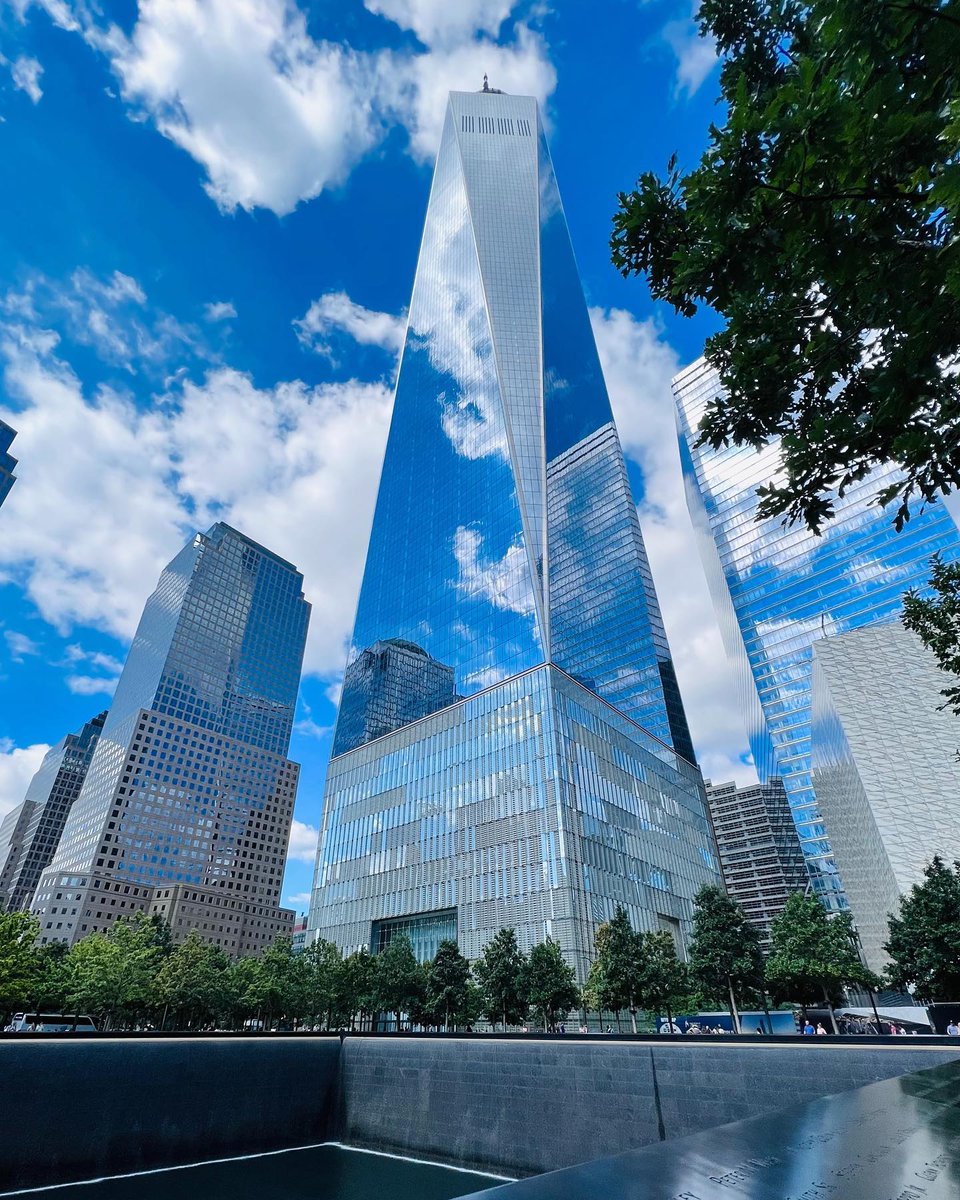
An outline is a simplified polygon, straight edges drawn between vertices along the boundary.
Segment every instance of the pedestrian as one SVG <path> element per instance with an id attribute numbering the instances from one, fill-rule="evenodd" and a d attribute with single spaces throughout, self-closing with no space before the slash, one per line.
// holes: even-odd
<path id="1" fill-rule="evenodd" d="M 947 1035 L 953 1037 L 960 1036 L 960 1026 L 958 1026 L 955 1020 L 951 1020 L 946 1029 Z"/>
<path id="2" fill-rule="evenodd" d="M 766 1031 L 761 1023 L 760 1025 L 757 1026 L 756 1033 L 759 1035 L 765 1035 Z"/>
<path id="3" fill-rule="evenodd" d="M 818 1022 L 816 1029 L 816 1035 L 826 1035 L 827 1031 L 822 1022 Z"/>
<path id="4" fill-rule="evenodd" d="M 809 1018 L 805 1018 L 805 1023 L 803 1027 L 803 1035 L 814 1035 L 816 1031 Z"/>

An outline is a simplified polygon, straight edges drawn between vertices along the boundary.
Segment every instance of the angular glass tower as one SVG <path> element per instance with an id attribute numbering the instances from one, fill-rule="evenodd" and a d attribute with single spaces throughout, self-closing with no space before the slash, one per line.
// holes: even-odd
<path id="1" fill-rule="evenodd" d="M 287 758 L 309 615 L 297 568 L 225 524 L 217 523 L 205 535 L 197 534 L 164 571 L 145 608 L 79 797 L 70 811 L 56 854 L 40 881 L 32 908 L 41 920 L 41 941 L 74 941 L 138 911 L 164 916 L 178 941 L 194 929 L 232 954 L 258 953 L 280 932 L 291 934 L 294 914 L 278 907 L 299 768 Z"/>
<path id="2" fill-rule="evenodd" d="M 12 428 L 0 419 L 0 505 L 2 505 L 16 480 L 14 472 L 17 465 L 17 460 L 9 451 L 16 434 Z"/>
<path id="3" fill-rule="evenodd" d="M 728 657 L 739 671 L 739 701 L 761 782 L 782 775 L 814 888 L 829 909 L 847 906 L 811 778 L 811 692 L 813 644 L 822 637 L 898 618 L 905 590 L 927 585 L 930 556 L 939 552 L 947 561 L 960 558 L 960 532 L 946 504 L 940 502 L 914 514 L 902 532 L 896 532 L 890 515 L 871 502 L 885 480 L 895 478 L 894 467 L 876 471 L 836 502 L 836 515 L 819 538 L 802 527 L 785 528 L 777 518 L 757 522 L 757 486 L 773 477 L 781 466 L 775 442 L 758 452 L 738 446 L 717 450 L 696 446 L 697 430 L 708 401 L 721 387 L 717 373 L 701 358 L 673 380 L 687 499 Z"/>
<path id="4" fill-rule="evenodd" d="M 552 934 L 582 972 L 590 958 L 593 928 L 623 902 L 638 926 L 685 932 L 696 888 L 716 875 L 703 791 L 553 172 L 534 99 L 486 92 L 451 94 L 427 212 L 386 454 L 327 782 L 310 929 L 348 948 L 384 944 L 396 927 L 411 933 L 424 957 L 442 936 L 456 935 L 470 957 L 503 925 L 516 926 L 525 945 Z"/>
<path id="5" fill-rule="evenodd" d="M 10 911 L 29 910 L 41 874 L 54 856 L 70 810 L 79 794 L 107 715 L 103 712 L 84 725 L 77 734 L 71 733 L 48 751 L 30 783 L 20 808 L 22 820 L 18 822 L 18 843 L 15 851 L 6 855 L 4 863 L 0 864 L 0 905 Z"/>

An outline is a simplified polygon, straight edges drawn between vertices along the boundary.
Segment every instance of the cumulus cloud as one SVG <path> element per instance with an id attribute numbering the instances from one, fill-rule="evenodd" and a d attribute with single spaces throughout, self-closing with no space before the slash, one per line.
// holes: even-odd
<path id="1" fill-rule="evenodd" d="M 39 84 L 39 80 L 44 68 L 36 58 L 21 56 L 14 61 L 11 67 L 11 75 L 15 87 L 25 92 L 34 104 L 38 103 L 43 94 Z"/>
<path id="2" fill-rule="evenodd" d="M 375 346 L 393 354 L 398 354 L 402 345 L 406 324 L 405 317 L 372 310 L 356 303 L 343 291 L 327 293 L 311 303 L 303 317 L 292 322 L 301 345 L 332 358 L 334 337 L 340 332 L 358 344 Z"/>
<path id="3" fill-rule="evenodd" d="M 238 312 L 232 302 L 222 301 L 206 303 L 204 310 L 204 319 L 211 323 L 215 323 L 236 318 Z"/>
<path id="4" fill-rule="evenodd" d="M 744 783 L 756 780 L 754 769 L 745 763 L 750 754 L 739 705 L 736 675 L 726 658 L 684 495 L 670 385 L 680 363 L 653 320 L 640 321 L 624 310 L 591 309 L 591 320 L 625 453 L 641 467 L 646 492 L 639 506 L 640 520 L 692 734 L 705 775 L 717 781 L 732 779 Z"/>
<path id="5" fill-rule="evenodd" d="M 405 29 L 411 30 L 425 46 L 448 46 L 471 38 L 478 33 L 484 33 L 496 38 L 500 27 L 513 7 L 512 0 L 452 0 L 364 0 L 365 7 L 370 11 L 381 15 Z"/>
<path id="6" fill-rule="evenodd" d="M 146 121 L 192 156 L 206 173 L 205 189 L 222 210 L 267 208 L 281 215 L 345 180 L 354 166 L 398 124 L 407 127 L 413 156 L 426 161 L 435 153 L 448 89 L 479 87 L 485 70 L 496 87 L 546 99 L 557 82 L 544 39 L 527 25 L 519 23 L 507 45 L 491 40 L 513 5 L 507 0 L 370 0 L 368 7 L 404 28 L 413 30 L 425 45 L 425 50 L 354 49 L 312 37 L 296 0 L 141 0 L 135 25 L 129 34 L 102 18 L 82 0 L 36 0 L 62 28 L 77 32 L 110 61 L 132 120 Z"/>
<path id="7" fill-rule="evenodd" d="M 334 677 L 343 667 L 391 409 L 391 396 L 383 383 L 342 382 L 309 387 L 297 380 L 258 389 L 248 376 L 224 366 L 208 370 L 200 382 L 177 378 L 159 400 L 144 408 L 108 387 L 89 392 L 63 357 L 55 334 L 23 319 L 22 314 L 0 323 L 0 355 L 6 394 L 19 409 L 0 411 L 18 430 L 18 445 L 44 486 L 14 488 L 4 507 L 4 535 L 0 542 L 0 569 L 23 587 L 44 618 L 66 636 L 77 626 L 91 626 L 129 641 L 160 571 L 195 530 L 223 518 L 301 567 L 313 613 L 305 670 Z M 72 672 L 77 678 L 103 675 L 108 664 L 87 658 L 88 670 Z"/>
<path id="8" fill-rule="evenodd" d="M 481 535 L 474 529 L 461 526 L 456 530 L 453 548 L 459 572 L 456 586 L 463 596 L 484 599 L 494 607 L 526 616 L 534 614 L 535 604 L 527 556 L 519 541 L 510 545 L 504 555 L 497 560 L 484 557 Z"/>
<path id="9" fill-rule="evenodd" d="M 31 779 L 40 766 L 44 756 L 51 747 L 46 744 L 39 743 L 24 747 L 17 747 L 8 739 L 0 739 L 0 819 L 20 803 L 23 799 Z"/>
<path id="10" fill-rule="evenodd" d="M 40 646 L 27 635 L 13 630 L 5 630 L 4 639 L 7 645 L 8 651 L 13 662 L 20 663 L 28 656 L 37 656 L 40 652 Z"/>
<path id="11" fill-rule="evenodd" d="M 319 834 L 319 828 L 294 818 L 291 827 L 288 856 L 288 861 L 296 861 L 308 863 L 312 865 L 315 861 Z"/>
<path id="12" fill-rule="evenodd" d="M 676 60 L 675 94 L 690 97 L 697 92 L 718 61 L 716 42 L 712 36 L 704 37 L 700 35 L 696 17 L 697 4 L 691 17 L 667 22 L 662 31 L 662 36 L 673 52 Z"/>
<path id="13" fill-rule="evenodd" d="M 284 898 L 284 905 L 299 910 L 304 910 L 309 907 L 311 900 L 311 892 L 301 892 L 288 895 Z"/>

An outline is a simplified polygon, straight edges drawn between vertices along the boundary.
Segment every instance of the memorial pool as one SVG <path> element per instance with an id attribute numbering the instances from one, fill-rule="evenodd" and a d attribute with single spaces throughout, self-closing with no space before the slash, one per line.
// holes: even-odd
<path id="1" fill-rule="evenodd" d="M 448 1200 L 503 1183 L 505 1177 L 485 1175 L 400 1157 L 324 1144 L 324 1145 L 192 1165 L 61 1186 L 0 1193 L 1 1197 L 35 1197 L 39 1200 L 236 1200 Z"/>

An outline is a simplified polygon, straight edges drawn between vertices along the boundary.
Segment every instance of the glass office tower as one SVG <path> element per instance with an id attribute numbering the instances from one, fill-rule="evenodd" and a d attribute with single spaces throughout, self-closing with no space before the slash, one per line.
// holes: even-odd
<path id="1" fill-rule="evenodd" d="M 896 532 L 891 515 L 872 503 L 883 482 L 894 477 L 894 467 L 879 470 L 850 489 L 836 504 L 836 516 L 818 537 L 801 527 L 785 528 L 778 518 L 757 522 L 757 486 L 773 477 L 780 467 L 778 449 L 774 442 L 763 449 L 695 447 L 697 430 L 709 398 L 721 387 L 716 372 L 702 359 L 677 375 L 673 383 L 687 498 L 727 653 L 738 669 L 740 703 L 761 782 L 782 775 L 815 891 L 830 909 L 847 906 L 811 778 L 811 694 L 812 644 L 819 638 L 866 625 L 897 619 L 904 591 L 927 584 L 931 555 L 939 552 L 947 561 L 960 557 L 960 532 L 946 504 L 938 503 L 914 514 L 902 532 Z"/>
<path id="2" fill-rule="evenodd" d="M 70 733 L 47 752 L 40 767 L 32 779 L 20 807 L 22 822 L 18 821 L 19 833 L 16 851 L 7 854 L 0 868 L 0 905 L 10 911 L 29 910 L 41 874 L 53 858 L 71 808 L 79 794 L 107 715 L 103 712 L 84 725 L 77 733 Z"/>
<path id="3" fill-rule="evenodd" d="M 524 946 L 554 935 L 582 975 L 592 952 L 592 930 L 622 902 L 639 928 L 669 928 L 682 940 L 698 886 L 717 877 L 705 800 L 553 172 L 535 100 L 488 92 L 451 94 L 430 196 L 379 493 L 328 775 L 310 929 L 348 949 L 383 946 L 398 929 L 410 935 L 421 957 L 430 957 L 441 937 L 455 935 L 470 958 L 503 926 L 515 926 Z"/>
<path id="4" fill-rule="evenodd" d="M 287 760 L 309 614 L 297 568 L 225 524 L 217 523 L 205 535 L 199 534 L 168 564 L 146 606 L 80 794 L 71 810 L 56 855 L 39 883 L 33 907 L 41 922 L 41 941 L 74 941 L 137 911 L 163 915 L 178 941 L 193 929 L 231 954 L 258 953 L 279 933 L 292 933 L 294 913 L 278 907 L 299 767 Z"/>
<path id="5" fill-rule="evenodd" d="M 17 465 L 17 460 L 9 451 L 16 434 L 12 428 L 0 419 L 0 505 L 2 505 L 16 480 L 14 472 Z"/>

